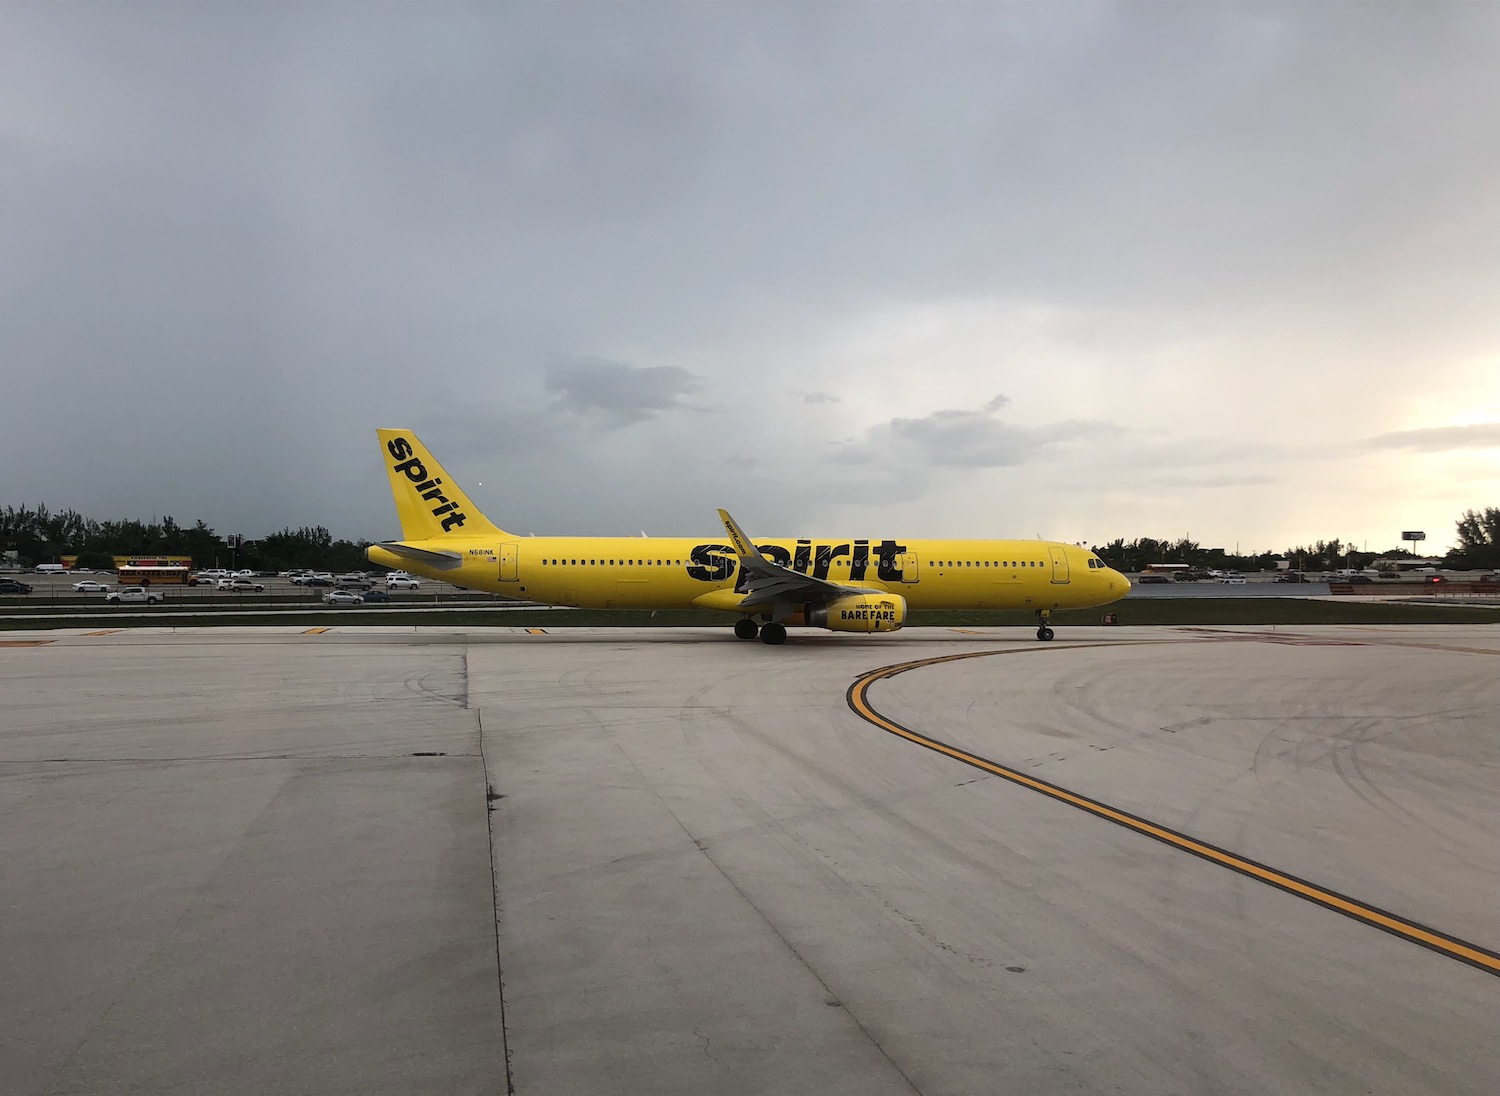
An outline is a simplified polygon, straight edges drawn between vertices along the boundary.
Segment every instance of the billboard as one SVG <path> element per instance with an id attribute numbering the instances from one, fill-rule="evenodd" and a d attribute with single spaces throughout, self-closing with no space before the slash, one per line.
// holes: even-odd
<path id="1" fill-rule="evenodd" d="M 1401 538 L 1402 541 L 1425 541 L 1426 537 L 1425 532 L 1421 531 L 1402 531 Z"/>

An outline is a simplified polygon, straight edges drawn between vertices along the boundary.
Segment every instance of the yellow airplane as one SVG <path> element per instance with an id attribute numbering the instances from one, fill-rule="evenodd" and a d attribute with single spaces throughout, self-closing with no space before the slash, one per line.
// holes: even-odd
<path id="1" fill-rule="evenodd" d="M 370 545 L 366 556 L 374 563 L 520 599 L 560 606 L 633 609 L 709 608 L 737 616 L 734 635 L 773 644 L 785 643 L 789 623 L 848 632 L 890 632 L 902 628 L 909 610 L 1018 609 L 1037 613 L 1039 640 L 1052 640 L 1051 611 L 1104 605 L 1125 596 L 1131 583 L 1084 547 L 1039 540 L 928 540 L 805 538 L 753 542 L 726 511 L 718 510 L 727 543 L 711 538 L 598 537 L 519 537 L 492 525 L 410 430 L 377 429 L 401 525 L 402 539 Z"/>

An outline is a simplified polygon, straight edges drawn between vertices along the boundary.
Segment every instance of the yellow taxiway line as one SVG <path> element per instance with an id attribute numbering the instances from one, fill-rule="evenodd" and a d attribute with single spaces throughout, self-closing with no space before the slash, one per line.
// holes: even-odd
<path id="1" fill-rule="evenodd" d="M 877 712 L 866 696 L 872 684 L 908 671 L 964 659 L 1051 650 L 1074 649 L 1075 644 L 1044 647 L 980 651 L 929 658 L 878 668 L 857 678 L 847 692 L 847 704 L 857 715 L 883 730 L 921 746 L 1017 784 L 1341 914 L 1500 977 L 1500 954 L 1307 881 L 1043 780 L 911 730 Z"/>

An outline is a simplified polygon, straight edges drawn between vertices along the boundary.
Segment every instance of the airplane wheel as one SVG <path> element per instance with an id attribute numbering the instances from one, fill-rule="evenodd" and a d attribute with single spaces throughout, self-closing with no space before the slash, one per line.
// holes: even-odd
<path id="1" fill-rule="evenodd" d="M 1037 634 L 1038 641 L 1051 641 L 1054 637 L 1054 631 L 1049 627 L 1044 625 L 1038 629 Z"/>
<path id="2" fill-rule="evenodd" d="M 774 645 L 785 643 L 787 636 L 785 626 L 773 621 L 767 623 L 760 628 L 760 636 L 763 642 Z"/>
<path id="3" fill-rule="evenodd" d="M 741 618 L 735 622 L 734 631 L 735 636 L 743 641 L 753 639 L 758 635 L 759 628 L 755 621 L 749 618 Z"/>

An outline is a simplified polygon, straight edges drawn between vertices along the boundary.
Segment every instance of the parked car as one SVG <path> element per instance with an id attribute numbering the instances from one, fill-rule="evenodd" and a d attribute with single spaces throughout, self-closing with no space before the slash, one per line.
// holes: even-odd
<path id="1" fill-rule="evenodd" d="M 332 589 L 323 596 L 323 601 L 331 606 L 355 604 L 361 603 L 361 595 L 351 590 L 339 589 Z"/>
<path id="2" fill-rule="evenodd" d="M 333 581 L 340 588 L 366 590 L 371 588 L 373 584 L 371 580 L 362 573 L 348 573 L 337 576 Z"/>
<path id="3" fill-rule="evenodd" d="M 419 580 L 407 574 L 398 574 L 394 573 L 386 576 L 386 589 L 419 589 L 421 584 Z"/>
<path id="4" fill-rule="evenodd" d="M 1372 584 L 1373 580 L 1368 576 L 1361 574 L 1354 574 L 1346 579 L 1351 584 Z"/>
<path id="5" fill-rule="evenodd" d="M 1137 584 L 1169 584 L 1172 580 L 1169 575 L 1155 574 L 1143 574 L 1137 580 Z"/>
<path id="6" fill-rule="evenodd" d="M 252 591 L 258 593 L 264 592 L 265 588 L 263 584 L 259 583 L 248 577 L 232 577 L 219 580 L 217 584 L 217 590 L 239 591 Z"/>
<path id="7" fill-rule="evenodd" d="M 32 585 L 13 579 L 5 578 L 0 580 L 0 594 L 28 594 L 32 592 Z"/>
<path id="8" fill-rule="evenodd" d="M 111 585 L 94 580 L 83 580 L 73 584 L 72 589 L 77 592 L 107 592 L 112 588 Z"/>
<path id="9" fill-rule="evenodd" d="M 306 587 L 330 587 L 334 584 L 331 579 L 317 576 L 305 576 L 300 583 L 295 578 L 293 582 Z"/>
<path id="10" fill-rule="evenodd" d="M 1242 576 L 1227 576 L 1218 580 L 1219 584 L 1246 584 L 1247 580 Z"/>
<path id="11" fill-rule="evenodd" d="M 161 600 L 160 594 L 142 586 L 133 586 L 118 589 L 107 594 L 106 601 L 114 604 L 129 603 L 136 603 L 155 604 Z"/>
<path id="12" fill-rule="evenodd" d="M 389 603 L 391 600 L 390 596 L 386 591 L 377 589 L 371 589 L 365 591 L 361 596 L 363 603 Z"/>
<path id="13" fill-rule="evenodd" d="M 1298 572 L 1286 572 L 1277 575 L 1273 581 L 1280 583 L 1306 583 L 1310 581 L 1302 574 Z"/>

